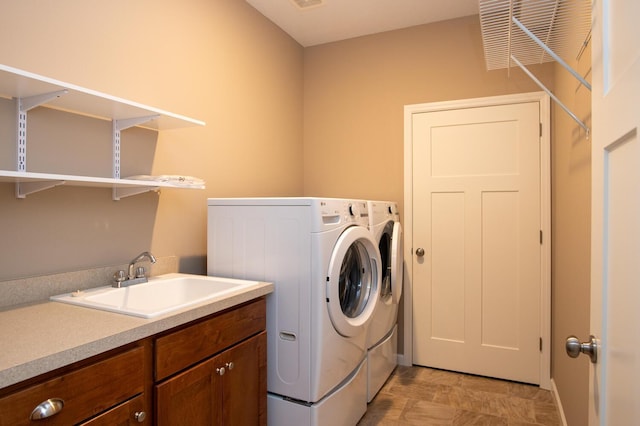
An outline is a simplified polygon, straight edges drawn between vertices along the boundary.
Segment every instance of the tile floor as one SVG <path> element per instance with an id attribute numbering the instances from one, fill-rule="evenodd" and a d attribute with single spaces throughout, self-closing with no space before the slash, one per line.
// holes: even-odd
<path id="1" fill-rule="evenodd" d="M 374 400 L 370 403 L 366 415 L 359 421 L 358 426 L 382 425 L 386 426 L 397 425 L 451 425 L 530 426 L 534 425 L 561 426 L 561 421 L 552 393 L 535 386 L 421 367 L 408 367 L 398 366 Z"/>

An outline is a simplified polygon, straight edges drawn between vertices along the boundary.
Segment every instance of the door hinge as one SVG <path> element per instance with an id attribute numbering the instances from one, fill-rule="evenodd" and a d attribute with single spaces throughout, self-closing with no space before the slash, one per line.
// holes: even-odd
<path id="1" fill-rule="evenodd" d="M 540 230 L 539 235 L 540 244 L 542 245 L 543 243 L 543 232 L 544 231 Z"/>
<path id="2" fill-rule="evenodd" d="M 539 349 L 541 353 L 543 350 L 543 341 L 541 336 L 539 339 Z"/>

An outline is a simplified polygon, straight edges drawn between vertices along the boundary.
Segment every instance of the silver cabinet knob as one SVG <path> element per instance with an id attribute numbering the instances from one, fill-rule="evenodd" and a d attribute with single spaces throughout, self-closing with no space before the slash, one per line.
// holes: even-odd
<path id="1" fill-rule="evenodd" d="M 232 370 L 234 368 L 234 364 L 233 362 L 229 362 L 224 365 L 229 369 L 227 370 Z"/>
<path id="2" fill-rule="evenodd" d="M 216 368 L 216 373 L 221 376 L 225 374 L 225 372 L 226 372 L 224 367 L 219 367 L 221 368 Z"/>
<path id="3" fill-rule="evenodd" d="M 42 402 L 35 407 L 30 416 L 30 420 L 36 420 L 45 419 L 55 415 L 59 413 L 63 409 L 64 405 L 64 400 L 60 398 L 51 398 Z"/>
<path id="4" fill-rule="evenodd" d="M 590 341 L 581 343 L 577 337 L 573 336 L 569 336 L 566 340 L 565 348 L 567 353 L 570 357 L 574 358 L 578 357 L 582 353 L 588 355 L 592 363 L 597 363 L 597 339 L 592 335 L 590 337 Z"/>
<path id="5" fill-rule="evenodd" d="M 425 253 L 425 250 L 422 248 L 417 248 L 415 252 L 416 256 L 421 257 L 423 257 Z"/>
<path id="6" fill-rule="evenodd" d="M 142 411 L 141 411 L 134 413 L 134 417 L 137 422 L 142 423 L 146 418 L 146 412 Z"/>

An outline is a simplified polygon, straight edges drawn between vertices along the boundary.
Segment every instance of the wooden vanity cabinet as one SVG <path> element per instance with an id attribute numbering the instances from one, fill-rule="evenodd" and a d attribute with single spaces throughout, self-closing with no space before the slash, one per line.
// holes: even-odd
<path id="1" fill-rule="evenodd" d="M 118 426 L 149 425 L 230 425 L 234 426 L 255 425 L 266 425 L 267 384 L 266 377 L 266 299 L 262 297 L 246 303 L 76 363 L 0 390 L 0 426 L 45 425 Z M 35 407 L 49 400 L 63 400 L 63 407 L 46 419 L 30 419 Z"/>
<path id="2" fill-rule="evenodd" d="M 155 348 L 156 383 L 155 390 L 155 418 L 158 426 L 183 424 L 194 425 L 228 425 L 232 426 L 257 425 L 266 425 L 266 319 L 265 300 L 262 298 L 196 323 L 156 339 Z"/>
<path id="3" fill-rule="evenodd" d="M 88 364 L 83 362 L 56 372 L 54 376 L 48 376 L 42 380 L 37 380 L 17 389 L 6 395 L 0 397 L 0 426 L 35 425 L 62 425 L 85 424 L 95 425 L 104 424 L 116 425 L 151 424 L 143 420 L 148 409 L 144 394 L 145 386 L 145 346 L 141 343 L 132 345 L 96 358 Z M 126 419 L 119 422 L 92 422 L 88 420 L 102 413 L 107 413 L 112 409 L 118 409 L 118 416 L 123 418 L 121 405 L 128 407 L 131 412 Z M 32 413 L 37 406 L 48 405 L 47 401 L 62 401 L 62 407 L 49 417 L 41 419 L 34 419 Z"/>

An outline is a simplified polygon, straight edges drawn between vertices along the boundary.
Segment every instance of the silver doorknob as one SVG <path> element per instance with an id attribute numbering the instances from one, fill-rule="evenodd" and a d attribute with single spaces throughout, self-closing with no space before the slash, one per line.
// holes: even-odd
<path id="1" fill-rule="evenodd" d="M 415 254 L 419 257 L 423 257 L 425 253 L 425 250 L 422 248 L 417 248 Z"/>
<path id="2" fill-rule="evenodd" d="M 570 357 L 574 358 L 578 357 L 582 353 L 588 355 L 592 363 L 597 363 L 597 340 L 592 334 L 590 337 L 590 341 L 588 342 L 581 343 L 578 338 L 574 336 L 570 336 L 567 338 L 565 348 L 567 353 Z"/>
<path id="3" fill-rule="evenodd" d="M 216 373 L 221 376 L 225 374 L 225 372 L 226 372 L 224 367 L 219 367 L 221 368 L 216 368 Z"/>

